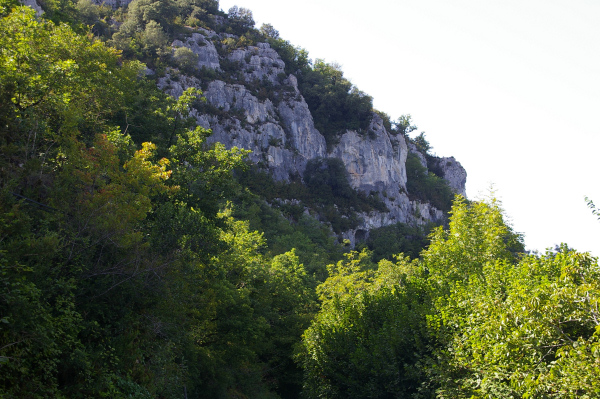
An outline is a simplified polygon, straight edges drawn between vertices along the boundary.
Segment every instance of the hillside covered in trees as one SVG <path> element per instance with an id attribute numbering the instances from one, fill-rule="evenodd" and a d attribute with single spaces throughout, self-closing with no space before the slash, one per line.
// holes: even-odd
<path id="1" fill-rule="evenodd" d="M 493 398 L 592 398 L 600 396 L 600 272 L 597 259 L 564 246 L 543 254 L 524 254 L 523 238 L 509 226 L 497 200 L 468 201 L 464 196 L 463 171 L 453 159 L 433 157 L 423 134 L 412 140 L 407 134 L 416 129 L 408 115 L 392 118 L 372 109 L 372 99 L 349 82 L 338 66 L 310 60 L 306 51 L 283 40 L 270 24 L 256 30 L 251 11 L 235 7 L 224 14 L 215 0 L 135 0 L 128 4 L 98 5 L 88 0 L 46 0 L 40 14 L 14 0 L 0 0 L 0 396 L 4 398 Z M 368 167 L 350 156 L 349 147 L 389 152 L 398 168 L 387 182 L 368 175 Z M 312 125 L 303 125 L 297 115 L 308 115 Z M 214 57 L 200 58 L 208 49 Z"/>

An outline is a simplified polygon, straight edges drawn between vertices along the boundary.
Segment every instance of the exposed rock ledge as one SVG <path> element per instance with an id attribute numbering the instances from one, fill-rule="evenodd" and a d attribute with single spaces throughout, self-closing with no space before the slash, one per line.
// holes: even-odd
<path id="1" fill-rule="evenodd" d="M 406 190 L 406 159 L 409 151 L 417 154 L 422 163 L 427 168 L 426 158 L 401 135 L 394 135 L 385 129 L 382 118 L 375 114 L 367 133 L 361 134 L 354 131 L 346 131 L 340 138 L 338 143 L 327 154 L 325 139 L 315 127 L 308 106 L 298 89 L 296 77 L 292 75 L 282 78 L 285 65 L 276 52 L 266 42 L 234 50 L 226 56 L 230 62 L 237 62 L 242 73 L 235 84 L 214 79 L 205 86 L 198 78 L 181 76 L 175 81 L 171 79 L 169 74 L 159 80 L 159 87 L 177 98 L 187 87 L 205 87 L 204 94 L 208 103 L 217 113 L 201 109 L 192 111 L 199 124 L 214 131 L 208 141 L 223 143 L 228 149 L 235 146 L 250 150 L 250 160 L 267 168 L 276 180 L 288 180 L 291 174 L 303 175 L 308 160 L 323 157 L 332 157 L 341 159 L 347 169 L 352 187 L 365 193 L 378 192 L 389 212 L 375 212 L 361 214 L 363 221 L 357 228 L 342 234 L 354 245 L 356 241 L 367 238 L 369 230 L 400 222 L 421 225 L 431 222 L 440 223 L 445 221 L 444 213 L 429 204 L 409 200 Z M 220 38 L 218 33 L 202 30 L 185 40 L 175 42 L 173 46 L 186 46 L 199 55 L 199 65 L 218 69 L 222 59 L 208 38 Z M 465 194 L 466 172 L 454 158 L 437 158 L 437 168 L 456 193 Z M 254 87 L 257 81 L 268 81 L 273 94 L 260 99 Z"/>

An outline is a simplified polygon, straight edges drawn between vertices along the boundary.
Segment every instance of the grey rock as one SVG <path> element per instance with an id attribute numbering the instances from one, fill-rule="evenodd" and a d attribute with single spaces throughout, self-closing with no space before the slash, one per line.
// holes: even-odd
<path id="1" fill-rule="evenodd" d="M 184 40 L 186 41 L 176 40 L 172 43 L 172 47 L 187 47 L 198 56 L 198 62 L 197 66 L 199 69 L 203 67 L 214 69 L 220 69 L 219 55 L 212 41 L 206 39 L 205 35 L 198 33 L 191 33 L 193 34 L 189 37 Z M 207 36 L 211 35 L 210 31 L 204 29 L 202 32 L 206 33 Z"/>
<path id="2" fill-rule="evenodd" d="M 267 166 L 276 180 L 288 180 L 290 174 L 303 173 L 308 159 L 325 156 L 325 140 L 315 128 L 305 101 L 282 101 L 276 109 L 270 100 L 261 101 L 243 85 L 226 83 L 218 80 L 210 82 L 204 94 L 208 104 L 229 115 L 226 118 L 202 114 L 195 110 L 191 113 L 201 126 L 212 129 L 213 134 L 207 139 L 209 143 L 221 142 L 228 148 L 236 147 L 250 150 L 249 160 Z M 170 94 L 176 97 L 188 87 L 198 87 L 200 83 L 196 78 L 179 79 L 174 83 L 166 77 L 159 79 L 159 85 Z"/>
<path id="3" fill-rule="evenodd" d="M 160 77 L 157 82 L 157 86 L 171 96 L 177 98 L 179 98 L 185 89 L 192 87 L 200 89 L 201 85 L 200 80 L 195 77 L 182 74 L 180 74 L 178 70 L 174 69 L 168 69 L 168 71 L 164 77 Z"/>
<path id="4" fill-rule="evenodd" d="M 443 175 L 442 177 L 448 182 L 448 184 L 455 194 L 459 194 L 466 197 L 466 181 L 467 175 L 466 171 L 458 161 L 456 161 L 454 157 L 442 157 L 440 158 L 436 158 L 435 162 L 436 162 L 438 169 L 442 171 Z"/>
<path id="5" fill-rule="evenodd" d="M 406 141 L 401 137 L 392 138 L 383 125 L 383 120 L 378 115 L 374 114 L 367 134 L 361 135 L 354 131 L 348 131 L 341 137 L 339 143 L 329 152 L 329 157 L 341 158 L 349 174 L 352 187 L 368 193 L 374 191 L 394 195 L 406 187 L 406 171 L 405 164 L 407 153 Z"/>
<path id="6" fill-rule="evenodd" d="M 445 222 L 445 214 L 428 203 L 422 203 L 418 201 L 410 201 L 406 193 L 401 192 L 394 197 L 388 195 L 382 198 L 388 209 L 387 212 L 374 211 L 369 213 L 365 213 L 359 214 L 362 220 L 357 228 L 344 232 L 342 236 L 350 241 L 352 248 L 357 242 L 367 240 L 370 230 L 398 223 L 403 223 L 420 226 L 431 223 L 435 223 L 439 224 Z"/>
<path id="7" fill-rule="evenodd" d="M 38 17 L 42 15 L 44 12 L 42 8 L 38 3 L 37 0 L 23 0 L 21 1 L 23 5 L 31 7 L 35 12 Z"/>
<path id="8" fill-rule="evenodd" d="M 297 100 L 281 101 L 277 109 L 283 127 L 288 134 L 291 146 L 297 151 L 300 156 L 306 160 L 326 156 L 326 144 L 324 136 L 315 128 L 312 116 L 304 99 L 301 97 Z M 302 167 L 300 172 L 305 171 Z"/>
<path id="9" fill-rule="evenodd" d="M 410 147 L 402 135 L 391 135 L 383 125 L 383 120 L 375 113 L 367 134 L 361 135 L 354 131 L 347 131 L 329 154 L 329 157 L 341 158 L 349 174 L 352 187 L 366 193 L 376 192 L 389 210 L 385 212 L 377 211 L 361 214 L 362 221 L 357 228 L 344 233 L 342 237 L 349 240 L 353 247 L 357 241 L 367 239 L 369 230 L 401 222 L 416 225 L 422 225 L 433 222 L 440 223 L 444 221 L 444 213 L 427 203 L 422 203 L 418 201 L 410 201 L 406 193 L 406 158 Z"/>
<path id="10" fill-rule="evenodd" d="M 386 206 L 388 211 L 362 212 L 360 226 L 341 235 L 353 244 L 367 238 L 370 230 L 400 222 L 416 225 L 445 222 L 445 214 L 430 204 L 410 200 L 406 190 L 406 158 L 409 153 L 415 153 L 423 166 L 427 167 L 427 158 L 411 143 L 407 143 L 403 135 L 394 135 L 387 131 L 380 116 L 374 114 L 368 130 L 363 134 L 347 130 L 328 154 L 324 136 L 316 129 L 308 106 L 299 90 L 296 77 L 292 75 L 282 78 L 285 64 L 267 43 L 259 43 L 255 46 L 236 49 L 226 56 L 229 61 L 237 63 L 241 73 L 231 77 L 229 83 L 218 80 L 209 82 L 204 93 L 209 107 L 201 107 L 190 111 L 200 125 L 213 131 L 207 140 L 209 144 L 220 142 L 227 148 L 239 147 L 249 150 L 249 160 L 266 168 L 276 180 L 289 180 L 291 174 L 303 175 L 308 161 L 319 158 L 330 157 L 341 159 L 349 174 L 351 186 L 367 194 L 376 193 Z M 199 55 L 204 53 L 203 66 L 219 69 L 219 56 L 211 42 L 206 38 L 217 36 L 223 38 L 232 36 L 204 30 L 200 30 L 185 40 L 173 43 L 177 46 L 184 45 Z M 454 158 L 433 158 L 437 163 L 436 171 L 443 170 L 443 176 L 455 192 L 465 195 L 466 172 Z M 174 70 L 169 70 L 166 75 L 158 80 L 159 87 L 177 98 L 188 87 L 200 87 L 202 82 L 197 77 L 187 77 Z M 266 99 L 257 89 L 257 81 L 268 86 L 269 94 Z"/>
<path id="11" fill-rule="evenodd" d="M 226 84 L 225 82 L 217 80 L 209 83 L 208 88 L 204 94 L 209 103 L 227 112 L 236 109 L 242 111 L 245 117 L 245 121 L 251 124 L 262 123 L 274 120 L 274 110 L 273 105 L 268 98 L 265 102 L 261 102 L 242 85 L 236 84 Z"/>
<path id="12" fill-rule="evenodd" d="M 252 82 L 256 80 L 263 82 L 266 80 L 271 84 L 275 85 L 279 84 L 278 80 L 278 76 L 284 72 L 285 64 L 280 58 L 276 51 L 270 47 L 269 43 L 257 43 L 256 46 L 250 46 L 246 48 L 236 49 L 228 56 L 229 61 L 238 62 L 243 73 L 246 82 Z"/>
<path id="13" fill-rule="evenodd" d="M 421 164 L 424 168 L 427 168 L 427 162 L 425 157 L 417 148 L 414 143 L 408 142 L 408 147 L 410 154 L 414 154 L 418 157 Z"/>

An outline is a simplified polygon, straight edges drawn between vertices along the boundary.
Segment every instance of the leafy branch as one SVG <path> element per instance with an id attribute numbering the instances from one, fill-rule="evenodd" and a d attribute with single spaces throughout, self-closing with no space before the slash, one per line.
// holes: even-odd
<path id="1" fill-rule="evenodd" d="M 587 205 L 595 216 L 600 220 L 600 211 L 595 205 L 591 199 L 586 196 L 584 197 L 587 204 Z"/>

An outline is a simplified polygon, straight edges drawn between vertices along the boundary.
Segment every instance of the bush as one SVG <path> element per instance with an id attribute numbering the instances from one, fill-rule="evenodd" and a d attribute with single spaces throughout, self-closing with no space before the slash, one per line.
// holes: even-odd
<path id="1" fill-rule="evenodd" d="M 421 226 L 412 226 L 402 223 L 401 223 L 374 229 L 369 232 L 369 237 L 366 243 L 369 249 L 373 251 L 372 256 L 373 261 L 377 262 L 382 259 L 386 259 L 392 261 L 395 255 L 402 253 L 413 258 L 418 258 L 420 253 L 429 243 L 427 236 L 431 230 L 431 226 L 419 227 Z"/>
<path id="2" fill-rule="evenodd" d="M 339 136 L 347 130 L 352 130 L 365 134 L 372 118 L 372 98 L 354 86 L 350 81 L 343 77 L 343 73 L 339 65 L 326 63 L 322 60 L 317 60 L 313 69 L 306 70 L 299 78 L 299 88 L 303 95 L 314 119 L 315 127 L 324 135 L 329 149 L 336 144 Z"/>
<path id="3" fill-rule="evenodd" d="M 197 68 L 198 60 L 198 55 L 193 52 L 193 51 L 186 47 L 178 47 L 174 52 L 173 58 L 177 64 L 182 70 L 190 72 Z"/>
<path id="4" fill-rule="evenodd" d="M 445 180 L 429 171 L 421 165 L 419 158 L 415 154 L 409 153 L 406 162 L 407 182 L 406 186 L 410 200 L 418 200 L 423 202 L 427 202 L 439 209 L 446 212 L 450 210 L 454 196 L 452 191 Z"/>

